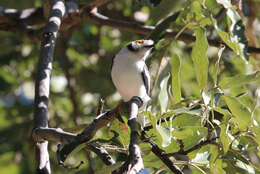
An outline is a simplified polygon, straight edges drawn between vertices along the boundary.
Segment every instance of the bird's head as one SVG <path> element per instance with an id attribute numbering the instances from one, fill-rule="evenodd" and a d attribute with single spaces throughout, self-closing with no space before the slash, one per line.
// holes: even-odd
<path id="1" fill-rule="evenodd" d="M 154 46 L 154 41 L 150 40 L 136 40 L 131 42 L 124 48 L 124 52 L 126 52 L 133 58 L 141 59 L 145 60 L 150 54 Z"/>

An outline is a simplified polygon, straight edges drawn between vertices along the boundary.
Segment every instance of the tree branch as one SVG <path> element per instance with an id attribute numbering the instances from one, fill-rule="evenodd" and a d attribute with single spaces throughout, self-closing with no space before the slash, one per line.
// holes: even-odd
<path id="1" fill-rule="evenodd" d="M 155 144 L 145 132 L 146 131 L 142 131 L 142 135 L 141 138 L 144 142 L 148 142 L 152 147 L 152 151 L 157 157 L 161 159 L 164 164 L 175 174 L 183 174 L 183 172 L 174 164 L 172 160 L 170 160 L 165 151 L 159 148 L 158 145 Z"/>
<path id="2" fill-rule="evenodd" d="M 94 9 L 88 6 L 86 6 L 81 9 L 79 13 L 75 13 L 71 15 L 71 16 L 64 19 L 64 24 L 63 22 L 62 28 L 65 29 L 86 21 L 95 23 L 96 24 L 100 25 L 104 25 L 124 30 L 124 31 L 136 33 L 144 35 L 146 35 L 152 32 L 155 28 L 154 26 L 145 26 L 132 22 L 128 22 L 110 18 L 99 13 L 97 11 L 94 7 Z M 185 33 L 181 33 L 178 37 L 177 39 L 183 41 L 187 43 L 190 43 L 196 40 L 196 37 L 191 35 L 192 34 Z M 208 43 L 212 46 L 218 47 L 222 45 L 225 45 L 221 40 L 217 39 L 208 39 Z M 174 39 L 178 33 L 178 32 L 168 29 L 167 29 L 165 34 L 165 38 Z M 250 47 L 249 45 L 248 49 L 248 53 L 260 53 L 260 48 Z"/>
<path id="3" fill-rule="evenodd" d="M 66 30 L 72 27 L 80 24 L 84 22 L 92 22 L 99 25 L 104 25 L 124 30 L 124 31 L 131 32 L 139 34 L 146 35 L 152 32 L 156 28 L 153 26 L 145 26 L 132 22 L 128 22 L 111 18 L 104 16 L 97 12 L 96 7 L 103 5 L 110 0 L 97 0 L 92 3 L 88 6 L 83 7 L 79 11 L 77 10 L 70 14 L 65 17 L 62 23 L 61 30 Z M 34 30 L 26 28 L 20 26 L 20 23 L 25 23 L 26 24 L 35 25 L 44 22 L 43 12 L 43 8 L 37 8 L 34 13 L 26 12 L 31 15 L 29 15 L 24 19 L 20 22 L 21 19 L 15 17 L 13 20 L 10 16 L 2 12 L 5 10 L 0 10 L 0 30 L 10 31 L 17 32 L 23 35 L 25 35 L 34 40 L 38 39 L 42 32 L 41 30 Z M 196 38 L 190 34 L 186 33 L 181 33 L 177 39 L 185 42 L 190 43 L 196 40 Z M 225 45 L 221 40 L 217 39 L 208 39 L 208 42 L 211 46 L 220 47 L 221 45 Z M 167 29 L 165 34 L 165 38 L 174 39 L 179 32 Z M 260 53 L 260 48 L 253 47 L 248 45 L 248 53 Z M 17 10 L 11 9 L 17 12 L 14 16 L 19 16 L 20 12 Z M 29 11 L 29 9 L 25 9 L 25 11 Z"/>
<path id="4" fill-rule="evenodd" d="M 217 138 L 218 137 L 210 139 L 209 139 L 202 141 L 198 144 L 194 146 L 189 149 L 184 151 L 183 149 L 177 152 L 170 153 L 164 154 L 169 157 L 171 156 L 180 155 L 186 155 L 191 152 L 195 150 L 199 149 L 203 146 L 210 144 L 212 144 L 216 145 L 215 139 L 216 140 Z"/>
<path id="5" fill-rule="evenodd" d="M 56 142 L 68 143 L 74 141 L 76 139 L 77 135 L 75 134 L 63 131 L 61 128 L 49 128 L 39 127 L 34 129 L 33 134 L 34 139 L 37 139 L 37 141 L 46 141 L 44 140 Z"/>
<path id="6" fill-rule="evenodd" d="M 43 13 L 42 8 L 33 8 L 21 10 L 11 9 L 0 8 L 0 30 L 2 30 L 16 32 L 21 33 L 19 34 L 24 35 L 33 40 L 40 40 L 41 35 L 42 37 L 43 30 L 42 28 L 38 29 L 33 29 L 31 25 L 35 25 L 44 23 Z"/>
<path id="7" fill-rule="evenodd" d="M 62 18 L 65 12 L 64 0 L 51 0 L 51 10 L 48 22 L 45 27 L 43 38 L 41 44 L 40 56 L 39 60 L 35 84 L 35 88 L 34 111 L 34 130 L 41 127 L 46 128 L 48 127 L 48 115 L 47 117 L 48 110 L 49 92 L 50 82 L 50 78 L 52 67 L 53 54 L 54 50 L 56 37 L 61 23 Z M 37 169 L 37 173 L 44 173 L 49 174 L 51 173 L 50 166 L 48 150 L 48 141 L 37 141 L 40 139 L 35 138 L 36 155 Z"/>
<path id="8" fill-rule="evenodd" d="M 59 163 L 63 163 L 66 159 L 69 154 L 79 145 L 87 142 L 93 138 L 97 131 L 101 128 L 105 126 L 116 118 L 117 118 L 117 114 L 114 109 L 109 111 L 108 111 L 97 116 L 88 127 L 84 129 L 82 133 L 78 134 L 77 137 L 74 141 L 67 144 L 64 144 L 60 150 L 57 155 L 58 155 L 60 160 Z"/>
<path id="9" fill-rule="evenodd" d="M 113 158 L 111 156 L 106 150 L 105 148 L 98 144 L 93 142 L 87 144 L 87 149 L 91 150 L 92 151 L 98 156 L 99 156 L 102 161 L 107 165 L 111 165 L 115 164 L 115 162 Z"/>
<path id="10" fill-rule="evenodd" d="M 144 169 L 144 166 L 141 154 L 142 153 L 140 148 L 138 145 L 138 140 L 139 136 L 138 131 L 138 125 L 137 121 L 138 109 L 142 104 L 142 100 L 138 97 L 135 97 L 135 95 L 130 101 L 129 103 L 130 107 L 130 113 L 128 121 L 128 124 L 131 130 L 130 139 L 129 150 L 129 154 L 128 158 L 123 165 L 119 168 L 112 172 L 114 174 L 127 174 L 131 173 L 136 174 L 140 172 L 140 171 Z"/>

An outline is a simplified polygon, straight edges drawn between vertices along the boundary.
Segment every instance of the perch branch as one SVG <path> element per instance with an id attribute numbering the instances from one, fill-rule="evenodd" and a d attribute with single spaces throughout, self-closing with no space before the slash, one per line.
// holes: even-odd
<path id="1" fill-rule="evenodd" d="M 46 141 L 44 140 L 50 141 L 64 143 L 70 143 L 76 140 L 77 136 L 76 134 L 71 134 L 73 133 L 66 132 L 59 128 L 45 128 L 42 127 L 34 129 L 33 133 L 34 135 L 33 136 L 39 141 Z M 115 162 L 111 156 L 109 154 L 106 149 L 97 143 L 93 142 L 91 142 L 86 144 L 86 148 L 91 151 L 95 153 L 98 157 L 99 156 L 102 161 L 107 165 L 111 165 L 115 163 Z M 73 168 L 69 167 L 69 169 L 72 169 L 76 167 L 73 167 Z M 68 167 L 64 165 L 63 167 L 68 168 Z"/>
<path id="2" fill-rule="evenodd" d="M 130 107 L 130 113 L 128 121 L 128 124 L 131 130 L 130 139 L 129 150 L 129 154 L 128 158 L 123 165 L 119 168 L 112 172 L 112 174 L 126 174 L 131 173 L 136 174 L 140 172 L 140 171 L 144 169 L 144 166 L 141 154 L 142 153 L 140 148 L 138 145 L 138 140 L 139 136 L 138 131 L 138 125 L 137 121 L 138 109 L 142 104 L 142 100 L 138 97 L 133 97 L 130 101 L 129 103 Z"/>
<path id="3" fill-rule="evenodd" d="M 117 118 L 117 113 L 112 110 L 108 111 L 101 114 L 96 117 L 89 126 L 84 129 L 82 133 L 78 134 L 76 140 L 67 144 L 64 144 L 58 153 L 59 159 L 60 159 L 59 163 L 63 163 L 66 159 L 69 154 L 79 145 L 87 142 L 93 138 L 97 131 L 101 128 L 105 126 L 116 118 Z"/>

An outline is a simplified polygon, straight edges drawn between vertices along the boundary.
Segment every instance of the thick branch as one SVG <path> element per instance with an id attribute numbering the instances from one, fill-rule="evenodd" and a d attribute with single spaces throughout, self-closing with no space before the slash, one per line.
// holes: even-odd
<path id="1" fill-rule="evenodd" d="M 44 140 L 51 141 L 64 143 L 68 143 L 74 141 L 76 139 L 77 135 L 72 133 L 66 132 L 59 128 L 45 128 L 41 127 L 39 128 L 35 128 L 33 132 L 33 137 L 39 141 L 46 141 Z"/>
<path id="2" fill-rule="evenodd" d="M 87 128 L 85 128 L 81 134 L 77 135 L 77 138 L 73 142 L 63 145 L 58 154 L 60 160 L 59 163 L 63 163 L 66 159 L 69 154 L 79 145 L 87 142 L 93 138 L 97 131 L 101 128 L 105 126 L 112 121 L 117 117 L 117 112 L 116 114 L 115 110 L 111 110 L 97 116 Z"/>
<path id="3" fill-rule="evenodd" d="M 40 56 L 39 60 L 35 84 L 35 89 L 34 112 L 34 125 L 35 129 L 42 127 L 48 127 L 48 115 L 47 117 L 48 110 L 49 92 L 50 82 L 50 78 L 52 67 L 53 54 L 54 50 L 57 33 L 61 23 L 61 21 L 65 11 L 64 0 L 52 0 L 51 6 L 51 10 L 48 22 L 46 25 L 44 35 L 41 44 Z M 38 139 L 34 139 L 35 141 L 36 151 L 37 173 L 44 173 L 49 174 L 51 173 L 49 160 L 48 147 L 48 141 L 38 141 Z"/>
<path id="4" fill-rule="evenodd" d="M 12 22 L 16 22 L 18 21 L 27 23 L 29 25 L 35 25 L 44 23 L 45 21 L 43 17 L 43 9 L 41 8 L 32 8 L 21 10 L 13 9 L 1 8 L 0 6 L 0 22 L 1 20 L 0 26 L 2 26 L 1 24 L 5 23 L 3 22 L 8 22 L 8 21 Z"/>
<path id="5" fill-rule="evenodd" d="M 76 140 L 77 136 L 77 135 L 72 133 L 66 132 L 59 128 L 41 128 L 43 127 L 34 129 L 33 134 L 34 139 L 36 139 L 39 141 L 46 141 L 44 140 L 56 142 L 65 143 L 65 144 L 70 143 Z M 94 142 L 91 142 L 86 144 L 86 148 L 91 151 L 95 153 L 98 157 L 99 156 L 102 161 L 107 165 L 113 165 L 115 162 L 111 156 L 107 151 L 105 148 Z"/>
<path id="6" fill-rule="evenodd" d="M 42 34 L 43 30 L 44 29 L 33 29 L 31 25 L 35 25 L 44 23 L 43 13 L 42 8 L 33 8 L 21 10 L 11 9 L 0 8 L 0 30 L 2 30 L 16 32 L 21 33 L 19 34 L 24 35 L 33 40 L 39 40 Z"/>
<path id="7" fill-rule="evenodd" d="M 131 130 L 130 139 L 129 150 L 129 154 L 128 158 L 122 166 L 116 170 L 111 173 L 116 174 L 127 174 L 131 173 L 136 174 L 140 172 L 140 171 L 144 169 L 144 166 L 141 154 L 142 153 L 140 148 L 138 145 L 138 140 L 139 136 L 138 131 L 138 125 L 137 121 L 138 109 L 142 104 L 142 100 L 138 97 L 133 97 L 130 101 L 129 103 L 130 107 L 130 113 L 128 121 L 128 124 Z"/>

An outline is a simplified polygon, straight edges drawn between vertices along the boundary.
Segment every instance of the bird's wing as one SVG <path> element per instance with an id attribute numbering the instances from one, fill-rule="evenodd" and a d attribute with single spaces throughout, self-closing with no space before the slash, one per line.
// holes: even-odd
<path id="1" fill-rule="evenodd" d="M 147 66 L 145 65 L 141 74 L 142 76 L 143 81 L 146 89 L 147 94 L 149 95 L 150 93 L 150 76 Z"/>

